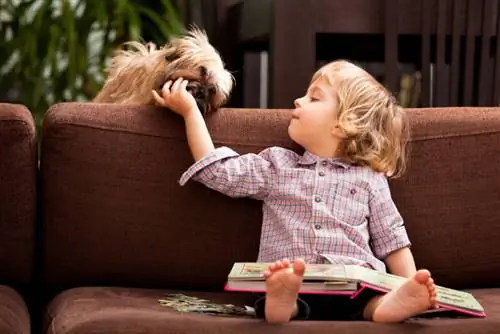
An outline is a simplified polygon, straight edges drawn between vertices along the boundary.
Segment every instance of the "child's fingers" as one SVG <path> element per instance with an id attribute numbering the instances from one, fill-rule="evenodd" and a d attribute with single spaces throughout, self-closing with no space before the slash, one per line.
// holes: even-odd
<path id="1" fill-rule="evenodd" d="M 159 94 L 154 90 L 153 89 L 152 94 L 154 99 L 157 104 L 161 106 L 165 106 L 165 102 L 164 102 L 163 98 L 161 98 Z"/>
<path id="2" fill-rule="evenodd" d="M 183 80 L 182 83 L 181 83 L 179 88 L 184 91 L 185 90 L 187 90 L 187 86 L 188 82 L 187 80 Z"/>
<path id="3" fill-rule="evenodd" d="M 180 77 L 179 78 L 178 77 L 174 83 L 173 82 L 172 89 L 170 90 L 174 91 L 177 91 L 178 90 L 181 83 L 182 83 L 183 79 L 184 78 Z"/>
<path id="4" fill-rule="evenodd" d="M 163 85 L 162 90 L 162 94 L 164 98 L 168 95 L 169 95 L 170 91 L 170 88 L 172 84 L 172 81 L 170 80 L 168 81 Z"/>

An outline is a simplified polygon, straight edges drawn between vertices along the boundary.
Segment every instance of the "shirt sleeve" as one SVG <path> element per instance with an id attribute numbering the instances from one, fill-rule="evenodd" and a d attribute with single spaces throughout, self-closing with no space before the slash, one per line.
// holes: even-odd
<path id="1" fill-rule="evenodd" d="M 274 171 L 274 165 L 271 160 L 269 148 L 257 154 L 252 153 L 241 155 L 227 147 L 219 147 L 209 153 L 204 157 L 193 164 L 182 176 L 179 182 L 181 186 L 185 185 L 191 179 L 199 182 L 212 189 L 231 197 L 248 197 L 261 200 L 268 195 L 271 182 L 270 179 Z"/>
<path id="2" fill-rule="evenodd" d="M 392 198 L 387 180 L 384 176 L 381 182 L 377 182 L 377 186 L 373 189 L 370 195 L 369 204 L 370 210 L 369 231 L 371 239 L 371 248 L 377 258 L 383 260 L 391 253 L 402 248 L 411 246 L 402 217 L 392 199 Z"/>

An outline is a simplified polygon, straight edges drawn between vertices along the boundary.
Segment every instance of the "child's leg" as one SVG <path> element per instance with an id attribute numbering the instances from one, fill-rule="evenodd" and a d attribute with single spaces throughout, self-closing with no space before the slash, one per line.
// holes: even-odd
<path id="1" fill-rule="evenodd" d="M 397 289 L 393 290 L 385 295 L 377 296 L 371 299 L 366 306 L 363 313 L 363 317 L 367 320 L 371 320 L 380 323 L 395 323 L 403 321 L 411 317 L 419 314 L 429 309 L 435 307 L 436 299 L 436 288 L 429 271 L 425 270 L 419 270 L 416 274 L 411 277 Z"/>
<path id="2" fill-rule="evenodd" d="M 299 259 L 294 261 L 293 270 L 289 268 L 290 264 L 288 260 L 278 261 L 270 266 L 268 271 L 264 273 L 266 280 L 266 288 L 265 317 L 267 322 L 272 323 L 285 323 L 297 315 L 298 309 L 297 302 L 299 290 L 302 284 L 305 268 L 305 264 L 303 260 Z"/>

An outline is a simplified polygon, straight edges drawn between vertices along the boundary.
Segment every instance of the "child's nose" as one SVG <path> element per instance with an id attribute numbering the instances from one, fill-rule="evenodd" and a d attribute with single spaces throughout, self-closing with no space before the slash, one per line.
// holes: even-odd
<path id="1" fill-rule="evenodd" d="M 294 100 L 294 106 L 297 108 L 301 106 L 301 101 L 300 103 L 301 99 L 299 98 L 298 98 Z"/>

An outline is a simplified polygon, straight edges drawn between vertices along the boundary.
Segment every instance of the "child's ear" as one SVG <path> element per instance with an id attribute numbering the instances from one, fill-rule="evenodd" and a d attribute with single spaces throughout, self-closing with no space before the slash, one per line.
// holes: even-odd
<path id="1" fill-rule="evenodd" d="M 331 132 L 332 136 L 339 138 L 346 138 L 346 135 L 344 131 L 336 121 L 333 125 L 332 123 Z"/>

